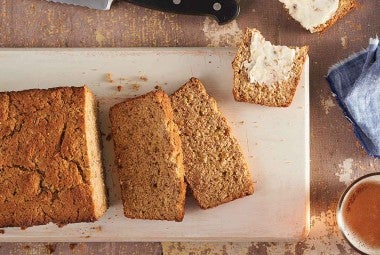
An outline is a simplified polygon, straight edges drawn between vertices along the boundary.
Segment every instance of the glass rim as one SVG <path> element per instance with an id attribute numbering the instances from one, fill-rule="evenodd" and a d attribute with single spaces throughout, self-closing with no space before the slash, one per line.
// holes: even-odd
<path id="1" fill-rule="evenodd" d="M 375 172 L 373 173 L 367 174 L 360 177 L 352 182 L 344 191 L 339 200 L 336 213 L 336 218 L 338 227 L 345 240 L 348 242 L 351 247 L 361 254 L 368 255 L 370 255 L 369 254 L 363 251 L 354 245 L 349 239 L 346 235 L 342 225 L 343 225 L 342 218 L 342 206 L 347 196 L 347 195 L 352 189 L 355 186 L 360 182 L 371 177 L 376 176 L 380 176 L 380 172 Z"/>

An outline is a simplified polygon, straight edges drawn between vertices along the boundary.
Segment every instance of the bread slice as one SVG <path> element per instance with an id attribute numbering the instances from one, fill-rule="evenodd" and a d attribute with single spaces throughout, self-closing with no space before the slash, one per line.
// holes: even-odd
<path id="1" fill-rule="evenodd" d="M 110 116 L 116 159 L 121 185 L 121 192 L 125 216 L 130 218 L 183 221 L 184 213 L 186 186 L 184 180 L 183 157 L 178 128 L 173 121 L 173 112 L 169 98 L 163 91 L 159 90 L 136 98 L 128 100 L 113 106 L 110 111 Z"/>
<path id="2" fill-rule="evenodd" d="M 234 77 L 233 94 L 236 101 L 254 103 L 267 106 L 286 107 L 290 105 L 292 101 L 302 73 L 303 68 L 308 52 L 308 46 L 304 46 L 300 48 L 296 47 L 293 47 L 296 51 L 294 60 L 289 77 L 287 80 L 278 81 L 272 84 L 251 83 L 247 72 L 243 65 L 244 62 L 250 60 L 250 47 L 253 34 L 257 34 L 262 37 L 261 33 L 257 30 L 247 28 L 232 65 L 234 73 Z"/>
<path id="3" fill-rule="evenodd" d="M 96 220 L 103 215 L 107 208 L 106 193 L 103 176 L 99 135 L 97 127 L 97 103 L 95 97 L 87 87 L 65 87 L 43 90 L 37 89 L 15 92 L 0 92 L 0 227 L 27 227 L 53 222 L 59 225 L 70 223 Z"/>
<path id="4" fill-rule="evenodd" d="M 356 0 L 340 0 L 338 9 L 335 13 L 333 17 L 323 24 L 322 24 L 315 28 L 314 29 L 313 33 L 317 32 L 319 33 L 323 32 L 328 28 L 335 24 L 338 20 L 342 18 L 353 9 L 355 8 L 357 4 Z"/>
<path id="5" fill-rule="evenodd" d="M 355 0 L 339 0 L 339 3 L 338 8 L 332 17 L 325 22 L 315 27 L 311 28 L 304 27 L 307 29 L 312 33 L 316 33 L 316 32 L 320 33 L 325 31 L 328 28 L 335 24 L 338 20 L 342 18 L 353 9 L 357 5 L 357 1 Z M 291 15 L 294 19 L 298 21 L 296 18 Z M 281 0 L 279 1 L 283 2 L 287 1 Z M 288 8 L 289 14 L 290 12 Z M 286 9 L 286 4 L 285 7 Z"/>
<path id="6" fill-rule="evenodd" d="M 203 209 L 211 208 L 230 201 L 253 193 L 253 182 L 242 152 L 237 140 L 234 138 L 225 118 L 219 110 L 215 100 L 209 96 L 201 82 L 197 78 L 192 78 L 171 96 L 175 120 L 180 130 L 184 154 L 185 178 L 190 187 L 195 198 Z"/>

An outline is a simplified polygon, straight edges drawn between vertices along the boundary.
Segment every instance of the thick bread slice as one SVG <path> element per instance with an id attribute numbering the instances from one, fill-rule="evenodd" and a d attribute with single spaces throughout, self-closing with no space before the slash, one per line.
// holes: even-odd
<path id="1" fill-rule="evenodd" d="M 300 48 L 296 48 L 296 54 L 294 62 L 291 68 L 291 74 L 288 80 L 277 82 L 269 86 L 264 84 L 254 83 L 255 84 L 250 83 L 247 71 L 243 68 L 243 62 L 250 59 L 250 46 L 253 33 L 261 33 L 257 30 L 247 28 L 237 52 L 237 54 L 232 64 L 234 75 L 233 95 L 236 101 L 254 103 L 267 106 L 286 107 L 290 105 L 292 101 L 301 76 L 305 60 L 306 60 L 308 49 L 308 45 Z"/>
<path id="2" fill-rule="evenodd" d="M 185 177 L 192 191 L 195 198 L 203 209 L 210 208 L 253 193 L 253 182 L 242 152 L 237 140 L 233 136 L 225 118 L 219 110 L 215 100 L 209 96 L 201 82 L 197 78 L 192 78 L 171 96 L 172 103 L 174 111 L 175 121 L 180 129 L 184 155 Z"/>
<path id="3" fill-rule="evenodd" d="M 95 97 L 87 87 L 66 87 L 43 90 L 37 89 L 15 92 L 0 92 L 0 227 L 7 227 L 11 226 L 26 227 L 54 222 L 59 225 L 70 223 L 96 220 L 107 210 L 106 194 L 103 176 L 99 135 L 97 127 L 97 105 Z"/>
<path id="4" fill-rule="evenodd" d="M 357 1 L 355 0 L 340 0 L 338 9 L 334 15 L 333 17 L 323 24 L 320 25 L 314 29 L 313 33 L 318 32 L 320 33 L 325 31 L 328 28 L 335 24 L 338 20 L 342 18 L 354 8 L 356 7 L 357 3 Z"/>
<path id="5" fill-rule="evenodd" d="M 110 114 L 116 159 L 120 180 L 122 197 L 125 216 L 131 218 L 183 221 L 186 187 L 184 180 L 183 157 L 178 128 L 173 121 L 173 113 L 169 98 L 163 91 L 159 90 L 118 104 L 111 108 Z"/>
<path id="6" fill-rule="evenodd" d="M 312 33 L 314 33 L 319 32 L 319 33 L 323 32 L 328 28 L 335 24 L 338 20 L 342 18 L 349 12 L 354 8 L 355 8 L 357 4 L 357 0 L 339 0 L 339 3 L 338 8 L 332 17 L 328 20 L 322 24 L 319 25 L 312 28 L 309 28 L 305 27 L 305 29 L 307 29 Z M 284 3 L 284 8 L 287 9 L 286 5 Z M 290 14 L 289 10 L 288 8 L 288 11 Z M 299 2 L 302 3 L 302 1 Z M 299 21 L 296 19 L 295 19 L 295 20 Z"/>

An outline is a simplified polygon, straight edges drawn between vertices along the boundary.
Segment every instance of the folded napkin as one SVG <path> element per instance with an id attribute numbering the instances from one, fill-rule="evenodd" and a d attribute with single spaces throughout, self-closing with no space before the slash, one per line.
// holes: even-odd
<path id="1" fill-rule="evenodd" d="M 375 157 L 380 157 L 380 53 L 379 38 L 371 39 L 368 48 L 331 67 L 328 73 L 327 80 L 329 83 L 332 91 L 335 95 L 338 102 L 347 118 L 352 122 L 354 128 L 354 132 L 368 154 Z"/>

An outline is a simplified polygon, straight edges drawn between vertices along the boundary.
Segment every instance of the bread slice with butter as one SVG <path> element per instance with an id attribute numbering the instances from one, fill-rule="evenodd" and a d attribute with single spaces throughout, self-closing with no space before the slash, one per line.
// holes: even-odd
<path id="1" fill-rule="evenodd" d="M 312 33 L 318 32 L 322 32 L 326 29 L 334 24 L 340 19 L 344 16 L 356 6 L 356 0 L 291 0 L 278 0 L 283 3 L 285 7 L 293 18 L 298 21 L 301 25 Z"/>
<path id="2" fill-rule="evenodd" d="M 247 28 L 232 65 L 234 73 L 234 79 L 233 94 L 236 101 L 254 103 L 262 105 L 280 107 L 286 107 L 290 105 L 292 101 L 302 73 L 303 68 L 308 52 L 308 46 L 298 47 L 277 46 L 272 44 L 264 38 L 258 30 Z"/>

